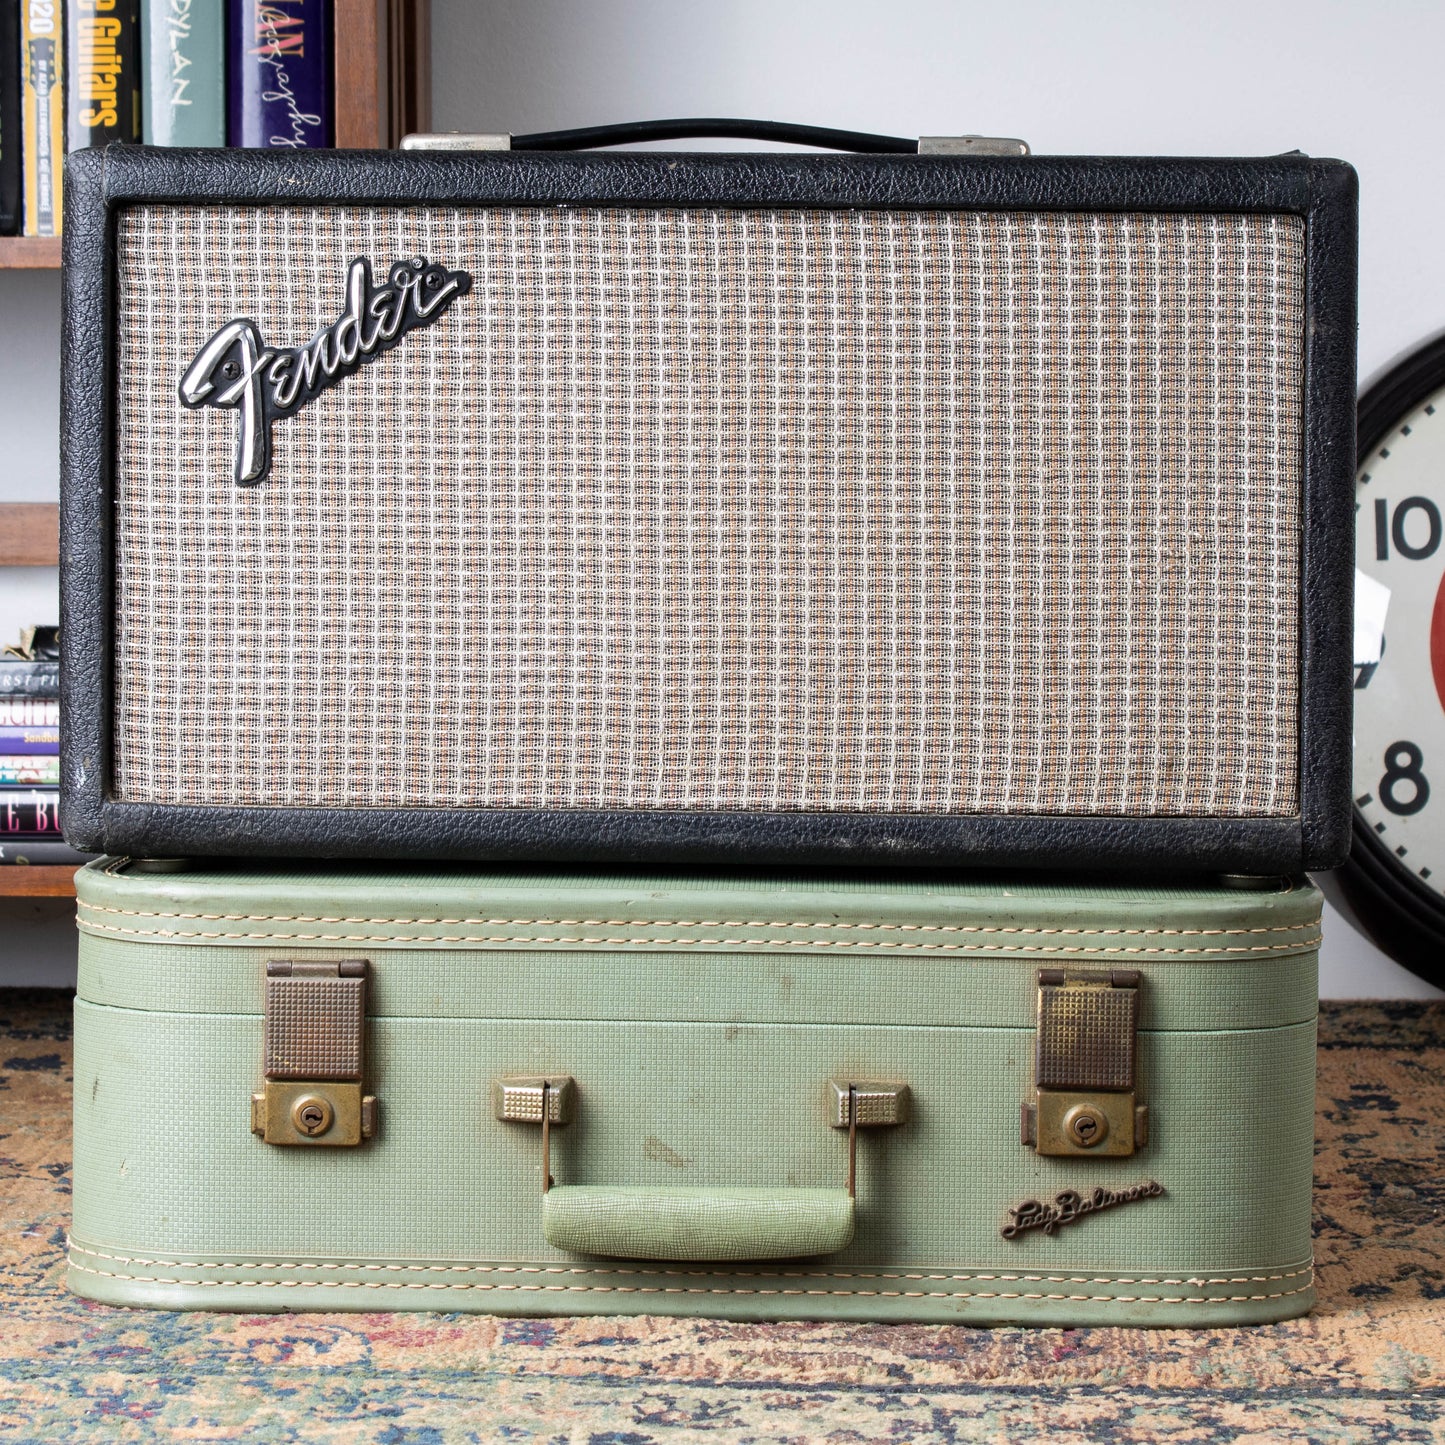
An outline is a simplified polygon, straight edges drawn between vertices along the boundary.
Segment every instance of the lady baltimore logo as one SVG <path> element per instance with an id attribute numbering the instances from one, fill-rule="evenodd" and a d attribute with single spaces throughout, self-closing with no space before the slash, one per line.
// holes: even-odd
<path id="1" fill-rule="evenodd" d="M 326 389 L 400 343 L 408 332 L 438 320 L 457 297 L 467 294 L 473 281 L 469 274 L 418 258 L 393 264 L 383 285 L 373 285 L 367 259 L 355 258 L 348 269 L 345 305 L 339 318 L 299 347 L 282 349 L 266 346 L 258 324 L 242 317 L 228 322 L 202 347 L 180 381 L 179 398 L 190 410 L 211 406 L 239 413 L 233 478 L 238 485 L 254 485 L 266 477 L 271 463 L 271 425 L 279 418 L 291 416 Z"/>

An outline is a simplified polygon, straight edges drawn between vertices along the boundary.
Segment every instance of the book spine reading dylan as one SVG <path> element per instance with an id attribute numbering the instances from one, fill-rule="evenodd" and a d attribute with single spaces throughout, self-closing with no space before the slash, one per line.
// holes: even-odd
<path id="1" fill-rule="evenodd" d="M 270 148 L 314 148 L 332 145 L 332 102 L 330 80 L 330 33 L 332 20 L 330 0 L 231 0 L 228 19 L 228 145 Z"/>
<path id="2" fill-rule="evenodd" d="M 137 0 L 65 0 L 66 74 L 66 150 L 140 140 L 139 27 Z"/>
<path id="3" fill-rule="evenodd" d="M 22 120 L 25 235 L 57 235 L 61 233 L 61 169 L 64 151 L 63 62 L 60 0 L 22 0 L 21 20 Z"/>
<path id="4" fill-rule="evenodd" d="M 141 19 L 142 38 L 143 134 L 146 145 L 218 147 L 226 144 L 225 0 L 143 0 Z"/>

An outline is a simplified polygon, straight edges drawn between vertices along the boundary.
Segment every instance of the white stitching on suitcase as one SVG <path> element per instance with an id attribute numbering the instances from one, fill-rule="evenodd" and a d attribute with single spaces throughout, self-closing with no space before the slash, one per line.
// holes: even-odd
<path id="1" fill-rule="evenodd" d="M 114 1255 L 69 1240 L 68 1252 L 125 1265 L 168 1268 L 337 1270 L 428 1273 L 435 1272 L 547 1274 L 649 1274 L 665 1277 L 707 1277 L 716 1271 L 607 1266 L 431 1264 L 373 1264 L 308 1261 L 218 1261 L 155 1259 Z M 1313 1261 L 1302 1269 L 1267 1275 L 1236 1274 L 1223 1277 L 1192 1277 L 1069 1276 L 975 1272 L 963 1270 L 938 1273 L 863 1271 L 768 1271 L 769 1277 L 824 1280 L 876 1279 L 941 1282 L 964 1280 L 995 1282 L 1196 1286 L 1282 1281 L 1314 1276 Z"/>
<path id="2" fill-rule="evenodd" d="M 682 1286 L 648 1286 L 469 1283 L 400 1283 L 393 1281 L 340 1281 L 321 1284 L 305 1281 L 204 1280 L 135 1276 L 89 1268 L 70 1261 L 69 1267 L 82 1274 L 134 1282 L 199 1287 L 320 1289 L 324 1288 L 390 1290 L 533 1292 L 587 1292 L 653 1295 L 680 1294 L 726 1295 L 921 1298 L 1031 1299 L 1082 1302 L 1214 1304 L 1282 1299 L 1310 1291 L 1312 1283 L 1287 1291 L 1227 1296 L 1141 1296 L 957 1290 L 949 1291 L 855 1290 L 777 1288 L 747 1289 Z"/>
<path id="3" fill-rule="evenodd" d="M 87 903 L 79 905 L 84 911 L 126 917 L 162 920 L 316 923 L 321 924 L 368 924 L 409 923 L 432 926 L 738 928 L 756 928 L 846 931 L 895 931 L 968 935 L 1129 936 L 1198 937 L 1300 932 L 1318 922 L 1245 928 L 1188 929 L 1072 928 L 815 921 L 740 920 L 571 919 L 487 917 L 368 916 L 166 912 L 127 909 Z"/>
<path id="4" fill-rule="evenodd" d="M 1186 957 L 1222 954 L 1295 952 L 1321 943 L 1319 935 L 1278 944 L 1222 946 L 1194 949 L 1133 946 L 1089 948 L 1074 946 L 1053 948 L 921 943 L 896 941 L 741 938 L 695 938 L 508 935 L 457 935 L 449 936 L 390 934 L 325 934 L 273 932 L 234 932 L 170 929 L 135 929 L 100 923 L 85 918 L 80 921 L 88 931 L 119 936 L 172 939 L 234 939 L 265 942 L 499 944 L 670 946 L 740 946 L 799 951 L 812 950 L 862 949 L 925 950 L 950 953 L 1055 955 L 1140 954 Z"/>

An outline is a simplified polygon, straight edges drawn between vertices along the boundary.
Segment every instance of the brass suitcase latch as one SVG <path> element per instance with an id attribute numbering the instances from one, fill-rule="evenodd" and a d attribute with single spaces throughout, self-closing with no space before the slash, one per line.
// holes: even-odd
<path id="1" fill-rule="evenodd" d="M 1034 1099 L 1022 1106 L 1021 1141 L 1047 1156 L 1129 1156 L 1148 1142 L 1148 1108 L 1136 1099 L 1137 1026 L 1140 977 L 1136 970 L 1100 972 L 1042 969 L 1038 973 L 1038 993 Z"/>
<path id="2" fill-rule="evenodd" d="M 332 1147 L 357 1145 L 376 1133 L 377 1105 L 375 1097 L 363 1093 L 364 1044 L 368 964 L 361 959 L 336 962 L 271 962 L 267 963 L 264 1029 L 264 1088 L 251 1099 L 251 1130 L 270 1144 Z"/>

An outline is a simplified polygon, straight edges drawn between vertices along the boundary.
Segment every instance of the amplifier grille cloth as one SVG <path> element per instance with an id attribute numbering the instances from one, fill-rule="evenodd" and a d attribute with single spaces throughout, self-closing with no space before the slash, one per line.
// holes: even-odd
<path id="1" fill-rule="evenodd" d="M 125 212 L 120 226 L 114 795 L 123 801 L 212 804 L 1281 816 L 1298 812 L 1297 687 L 1304 237 L 1297 217 L 745 210 L 145 207 Z M 176 384 L 195 351 L 228 319 L 250 316 L 271 345 L 297 345 L 341 314 L 347 263 L 363 254 L 377 273 L 413 253 L 472 272 L 476 285 L 447 314 L 276 426 L 273 471 L 254 489 L 231 483 L 234 413 L 181 408 Z"/>

